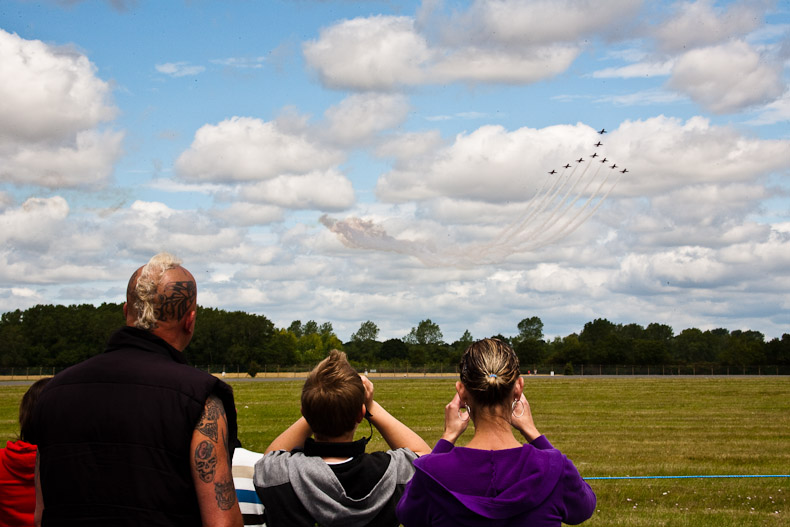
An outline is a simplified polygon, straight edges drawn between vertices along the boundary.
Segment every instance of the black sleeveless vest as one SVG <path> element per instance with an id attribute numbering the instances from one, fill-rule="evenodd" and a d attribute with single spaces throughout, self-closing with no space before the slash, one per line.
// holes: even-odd
<path id="1" fill-rule="evenodd" d="M 222 400 L 227 414 L 230 445 L 235 445 L 237 436 L 236 412 L 231 387 L 218 379 L 186 364 L 180 352 L 149 332 L 125 326 L 111 337 L 105 352 L 61 372 L 45 387 L 34 412 L 35 433 L 39 440 L 40 472 L 44 504 L 43 526 L 106 525 L 201 526 L 201 520 L 190 469 L 190 440 L 208 397 L 213 393 Z"/>

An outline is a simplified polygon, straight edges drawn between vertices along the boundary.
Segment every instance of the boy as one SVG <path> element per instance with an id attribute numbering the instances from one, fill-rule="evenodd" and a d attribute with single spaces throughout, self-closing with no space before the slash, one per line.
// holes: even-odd
<path id="1" fill-rule="evenodd" d="M 301 397 L 301 417 L 270 444 L 263 458 L 255 465 L 254 486 L 264 505 L 266 522 L 269 527 L 288 526 L 342 525 L 346 527 L 398 525 L 394 509 L 414 471 L 412 460 L 431 451 L 422 439 L 373 400 L 373 384 L 349 365 L 344 352 L 332 350 L 329 356 L 314 368 L 304 384 Z M 381 434 L 391 449 L 386 452 L 365 453 L 365 447 L 370 437 L 352 441 L 358 424 L 366 417 Z"/>

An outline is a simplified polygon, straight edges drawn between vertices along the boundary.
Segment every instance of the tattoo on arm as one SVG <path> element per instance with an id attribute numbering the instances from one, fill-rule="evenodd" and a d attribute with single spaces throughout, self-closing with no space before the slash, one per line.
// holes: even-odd
<path id="1" fill-rule="evenodd" d="M 208 441 L 204 440 L 196 447 L 194 455 L 196 470 L 200 479 L 205 483 L 209 483 L 213 481 L 215 475 L 217 463 L 217 456 L 215 452 L 214 444 Z"/>
<path id="2" fill-rule="evenodd" d="M 195 481 L 198 486 L 199 495 L 210 500 L 211 487 L 203 487 L 198 481 L 208 484 L 213 483 L 214 498 L 219 510 L 231 510 L 236 506 L 237 498 L 235 489 L 231 474 L 231 462 L 229 450 L 229 439 L 227 427 L 227 418 L 223 404 L 217 396 L 213 395 L 206 401 L 203 413 L 194 430 L 200 434 L 193 434 L 193 445 L 195 445 L 192 462 L 194 467 Z M 207 505 L 206 501 L 202 502 Z"/>
<path id="3" fill-rule="evenodd" d="M 158 306 L 155 311 L 156 319 L 160 321 L 179 320 L 183 317 L 194 303 L 196 299 L 196 286 L 194 281 L 177 281 L 167 283 L 164 288 L 164 293 L 158 295 Z"/>
<path id="4" fill-rule="evenodd" d="M 214 486 L 217 503 L 220 509 L 225 510 L 231 509 L 236 504 L 236 493 L 232 480 L 227 480 L 223 482 L 215 482 Z"/>
<path id="5" fill-rule="evenodd" d="M 209 398 L 196 428 L 202 434 L 215 442 L 218 442 L 218 419 L 225 418 L 225 411 L 222 402 L 217 398 L 213 396 Z"/>

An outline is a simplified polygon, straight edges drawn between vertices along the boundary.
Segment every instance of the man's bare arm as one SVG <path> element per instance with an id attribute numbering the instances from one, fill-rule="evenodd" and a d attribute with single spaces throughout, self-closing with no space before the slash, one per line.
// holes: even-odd
<path id="1" fill-rule="evenodd" d="M 265 454 L 277 450 L 285 450 L 289 451 L 297 447 L 302 448 L 307 440 L 312 434 L 312 430 L 304 417 L 300 417 L 299 419 L 272 441 L 272 443 L 265 449 Z"/>
<path id="2" fill-rule="evenodd" d="M 221 400 L 215 396 L 211 396 L 206 402 L 203 413 L 193 433 L 190 450 L 191 454 L 190 460 L 193 479 L 204 526 L 219 527 L 242 527 L 243 523 L 233 483 L 229 450 L 227 417 Z"/>

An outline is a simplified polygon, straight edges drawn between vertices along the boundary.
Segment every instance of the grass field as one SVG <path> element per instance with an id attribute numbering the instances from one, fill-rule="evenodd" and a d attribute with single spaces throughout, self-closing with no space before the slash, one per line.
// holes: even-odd
<path id="1" fill-rule="evenodd" d="M 733 378 L 598 378 L 528 377 L 524 386 L 537 426 L 561 451 L 573 460 L 583 477 L 604 476 L 755 475 L 790 474 L 790 377 Z M 589 481 L 598 498 L 598 510 L 586 526 L 790 526 L 790 478 L 734 478 L 730 479 L 682 479 Z M 298 417 L 301 381 L 245 382 L 234 382 L 242 443 L 251 450 L 262 451 L 275 436 Z M 422 435 L 431 446 L 440 437 L 443 426 L 443 408 L 453 394 L 453 379 L 383 380 L 375 380 L 376 398 L 383 406 Z M 25 386 L 0 387 L 0 439 L 13 439 L 16 432 L 16 409 Z M 387 447 L 376 432 L 368 450 Z M 470 428 L 458 443 L 462 445 L 473 435 Z M 357 436 L 368 435 L 367 426 L 362 426 Z"/>

